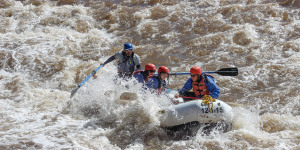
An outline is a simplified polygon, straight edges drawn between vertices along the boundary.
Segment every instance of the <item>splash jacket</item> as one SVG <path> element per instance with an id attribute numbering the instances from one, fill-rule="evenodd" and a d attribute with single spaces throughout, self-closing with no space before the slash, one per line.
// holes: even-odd
<path id="1" fill-rule="evenodd" d="M 159 94 L 163 92 L 166 88 L 166 84 L 165 80 L 161 80 L 158 76 L 154 76 L 150 78 L 149 78 L 145 85 L 146 87 L 150 89 L 154 89 L 157 90 L 158 95 Z"/>
<path id="2" fill-rule="evenodd" d="M 140 70 L 136 71 L 133 75 L 133 77 L 137 79 L 138 83 L 143 83 L 148 81 L 149 77 L 147 77 L 147 75 L 146 71 L 141 71 Z"/>
<path id="3" fill-rule="evenodd" d="M 200 79 L 197 81 L 195 82 L 194 83 L 190 77 L 187 82 L 185 84 L 183 88 L 179 91 L 180 95 L 183 95 L 183 93 L 188 92 L 192 87 L 195 94 L 195 96 L 201 98 L 205 95 L 210 95 L 212 98 L 217 99 L 220 93 L 220 91 L 216 84 L 215 83 L 213 75 L 207 74 L 202 73 Z"/>
<path id="4" fill-rule="evenodd" d="M 126 51 L 125 53 L 122 49 L 122 51 L 116 53 L 112 56 L 106 61 L 103 63 L 106 64 L 116 59 L 118 59 L 118 68 L 119 76 L 132 76 L 133 72 L 141 69 L 140 60 L 139 56 L 133 52 L 132 51 L 130 56 L 128 56 L 126 55 Z"/>

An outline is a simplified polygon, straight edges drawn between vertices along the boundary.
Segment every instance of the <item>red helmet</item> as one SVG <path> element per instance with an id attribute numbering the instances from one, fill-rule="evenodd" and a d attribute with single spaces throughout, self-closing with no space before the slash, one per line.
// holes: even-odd
<path id="1" fill-rule="evenodd" d="M 192 73 L 195 74 L 199 74 L 200 76 L 201 72 L 201 68 L 198 66 L 193 66 L 190 70 L 191 75 Z"/>
<path id="2" fill-rule="evenodd" d="M 155 73 L 156 69 L 156 68 L 154 64 L 148 63 L 147 65 L 146 63 L 145 70 L 146 71 L 154 71 Z"/>
<path id="3" fill-rule="evenodd" d="M 158 73 L 168 73 L 169 75 L 169 69 L 168 68 L 164 66 L 160 66 L 158 70 Z"/>

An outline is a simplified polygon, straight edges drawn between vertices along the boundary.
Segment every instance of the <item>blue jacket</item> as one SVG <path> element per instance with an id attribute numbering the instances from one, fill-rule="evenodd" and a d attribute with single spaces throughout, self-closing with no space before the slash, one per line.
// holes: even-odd
<path id="1" fill-rule="evenodd" d="M 204 81 L 206 85 L 208 90 L 210 91 L 210 95 L 213 99 L 217 99 L 219 97 L 220 91 L 216 84 L 215 83 L 214 78 L 208 75 L 207 76 L 207 81 L 205 77 L 204 80 Z M 190 90 L 191 88 L 192 90 L 192 80 L 190 77 L 187 82 L 186 82 L 184 86 L 179 92 L 180 93 L 186 92 Z M 200 74 L 203 75 L 205 74 Z"/>
<path id="2" fill-rule="evenodd" d="M 161 81 L 161 84 L 157 76 L 153 76 L 153 77 L 148 79 L 148 81 L 144 84 L 143 89 L 145 90 L 149 90 L 156 93 L 157 95 L 166 96 L 168 97 L 167 90 L 167 86 L 164 80 Z"/>
<path id="3" fill-rule="evenodd" d="M 150 89 L 158 89 L 162 87 L 162 88 L 166 88 L 166 85 L 164 80 L 161 81 L 161 83 L 159 83 L 158 77 L 151 77 L 153 78 L 149 78 L 147 82 L 145 84 L 146 87 Z M 159 85 L 160 84 L 162 85 Z"/>
<path id="4" fill-rule="evenodd" d="M 139 73 L 133 76 L 135 78 L 137 78 L 135 79 L 139 82 L 137 83 L 144 83 L 145 79 L 145 77 L 143 73 L 139 72 Z"/>
<path id="5" fill-rule="evenodd" d="M 154 78 L 151 78 L 147 81 L 145 85 L 146 85 L 147 88 L 154 89 L 158 89 L 159 83 L 158 79 L 156 77 L 152 77 Z"/>

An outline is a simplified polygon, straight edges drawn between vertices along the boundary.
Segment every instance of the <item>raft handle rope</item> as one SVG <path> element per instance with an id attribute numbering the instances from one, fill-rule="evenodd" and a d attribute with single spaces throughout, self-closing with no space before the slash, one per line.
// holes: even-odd
<path id="1" fill-rule="evenodd" d="M 215 100 L 217 99 L 213 99 L 210 95 L 207 95 L 203 96 L 202 100 L 203 98 L 202 102 L 206 105 L 208 105 L 209 111 L 210 112 L 212 112 L 213 108 L 213 102 L 217 101 Z M 211 103 L 211 108 L 210 106 Z"/>

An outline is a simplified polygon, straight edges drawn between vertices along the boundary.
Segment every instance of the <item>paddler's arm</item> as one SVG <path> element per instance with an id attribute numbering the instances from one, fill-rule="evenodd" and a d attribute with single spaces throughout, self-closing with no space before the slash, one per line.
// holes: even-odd
<path id="1" fill-rule="evenodd" d="M 134 57 L 134 62 L 136 66 L 136 70 L 135 71 L 141 70 L 140 58 L 135 52 Z"/>
<path id="2" fill-rule="evenodd" d="M 144 83 L 145 79 L 144 80 L 144 75 L 141 73 L 139 73 L 132 76 L 139 82 L 137 83 Z"/>
<path id="3" fill-rule="evenodd" d="M 111 62 L 116 59 L 115 55 L 112 56 L 105 61 L 106 62 L 99 64 L 105 66 L 106 64 Z"/>
<path id="4" fill-rule="evenodd" d="M 141 70 L 141 65 L 139 64 L 140 65 L 136 65 L 136 69 L 137 67 L 136 71 Z"/>
<path id="5" fill-rule="evenodd" d="M 123 55 L 122 56 L 122 51 L 118 52 L 117 51 L 114 55 L 109 58 L 103 63 L 100 64 L 104 66 L 106 65 L 106 64 L 111 62 L 116 59 L 120 59 L 118 60 L 122 59 Z"/>
<path id="6" fill-rule="evenodd" d="M 192 85 L 191 78 L 189 78 L 186 83 L 185 83 L 183 87 L 178 93 L 173 96 L 176 98 L 177 98 L 185 92 L 190 91 L 188 90 L 192 89 Z"/>
<path id="7" fill-rule="evenodd" d="M 214 78 L 210 76 L 206 76 L 208 77 L 206 78 L 205 77 L 205 83 L 207 87 L 207 88 L 210 92 L 210 96 L 214 99 L 217 99 L 218 98 L 220 93 L 220 89 L 218 87 L 215 83 Z M 207 83 L 206 79 L 208 80 L 208 81 Z"/>
<path id="8" fill-rule="evenodd" d="M 150 78 L 145 84 L 146 87 L 150 89 L 157 89 L 158 85 L 158 80 L 155 78 Z"/>

